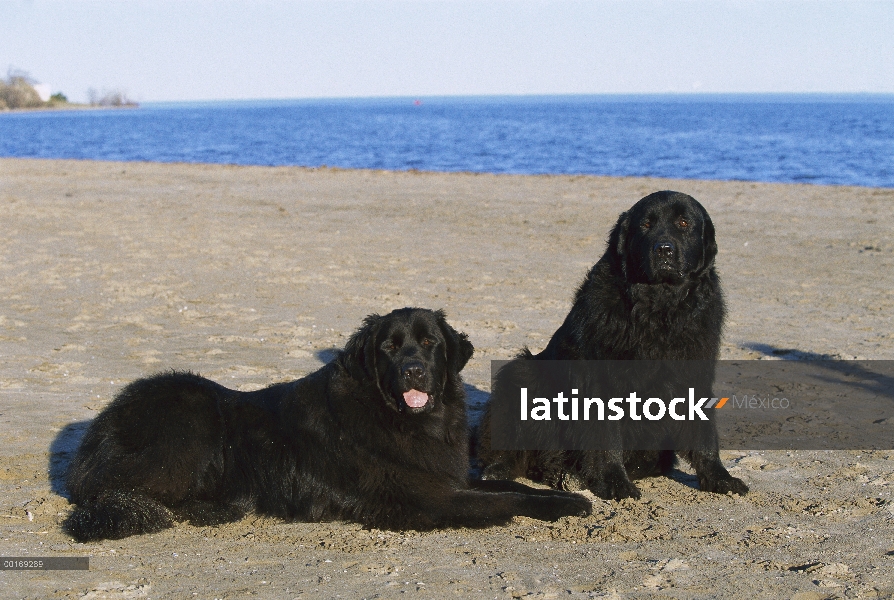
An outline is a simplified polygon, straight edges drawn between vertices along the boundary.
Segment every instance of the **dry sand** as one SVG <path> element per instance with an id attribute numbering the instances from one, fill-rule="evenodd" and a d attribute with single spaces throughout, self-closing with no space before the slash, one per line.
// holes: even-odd
<path id="1" fill-rule="evenodd" d="M 490 359 L 507 359 L 525 343 L 538 351 L 566 315 L 575 286 L 603 251 L 605 238 L 618 213 L 649 192 L 668 188 L 691 193 L 707 207 L 718 229 L 719 267 L 730 303 L 723 358 L 774 355 L 894 359 L 892 189 L 621 178 L 411 173 L 2 159 L 0 171 L 0 556 L 90 556 L 90 571 L 0 572 L 0 598 L 231 598 L 394 597 L 401 594 L 437 597 L 682 597 L 783 598 L 892 597 L 894 593 L 894 452 L 723 452 L 728 468 L 752 487 L 746 498 L 699 493 L 690 473 L 641 481 L 642 500 L 616 503 L 594 499 L 594 515 L 551 524 L 520 517 L 507 527 L 422 533 L 367 530 L 351 523 L 285 523 L 255 516 L 220 527 L 180 526 L 158 534 L 90 544 L 75 544 L 58 526 L 70 508 L 59 476 L 84 427 L 127 381 L 166 368 L 190 369 L 243 391 L 302 376 L 330 358 L 366 314 L 410 305 L 446 309 L 452 324 L 470 335 L 477 353 L 464 372 L 473 413 L 488 396 Z"/>

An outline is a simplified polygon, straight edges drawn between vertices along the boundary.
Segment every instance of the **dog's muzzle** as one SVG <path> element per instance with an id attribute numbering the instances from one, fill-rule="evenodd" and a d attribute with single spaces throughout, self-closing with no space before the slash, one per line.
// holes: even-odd
<path id="1" fill-rule="evenodd" d="M 403 393 L 403 398 L 406 405 L 410 408 L 421 408 L 425 406 L 429 400 L 429 394 L 419 389 L 426 387 L 425 383 L 426 375 L 425 369 L 422 363 L 415 361 L 404 364 L 401 369 L 401 380 L 405 389 L 409 387 L 409 390 Z"/>

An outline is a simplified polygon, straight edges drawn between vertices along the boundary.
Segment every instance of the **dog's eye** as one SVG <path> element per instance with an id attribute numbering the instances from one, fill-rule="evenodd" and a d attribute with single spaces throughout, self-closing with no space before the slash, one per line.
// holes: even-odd
<path id="1" fill-rule="evenodd" d="M 392 351 L 396 349 L 396 344 L 391 340 L 386 340 L 382 345 L 382 349 L 386 351 Z"/>
<path id="2" fill-rule="evenodd" d="M 642 224 L 643 228 L 648 229 L 650 228 L 652 224 L 651 223 L 649 220 L 645 220 Z"/>
<path id="3" fill-rule="evenodd" d="M 433 340 L 432 340 L 428 338 L 424 338 L 421 342 L 422 346 L 426 347 L 430 347 L 434 344 Z"/>
<path id="4" fill-rule="evenodd" d="M 688 228 L 690 224 L 688 220 L 685 218 L 681 217 L 678 221 L 678 225 L 682 228 Z"/>

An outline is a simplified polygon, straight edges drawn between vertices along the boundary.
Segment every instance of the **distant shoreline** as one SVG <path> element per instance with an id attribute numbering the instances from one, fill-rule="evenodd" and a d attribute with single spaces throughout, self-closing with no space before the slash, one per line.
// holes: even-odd
<path id="1" fill-rule="evenodd" d="M 182 106 L 219 106 L 223 105 L 246 106 L 270 106 L 300 104 L 331 103 L 335 104 L 352 103 L 409 102 L 420 101 L 421 105 L 445 102 L 453 103 L 490 101 L 495 102 L 549 103 L 555 101 L 572 102 L 675 102 L 798 103 L 803 102 L 894 103 L 894 93 L 818 92 L 766 93 L 762 92 L 736 93 L 628 93 L 606 94 L 505 94 L 406 96 L 335 96 L 280 98 L 233 98 L 177 100 L 156 100 L 124 106 L 105 106 L 77 103 L 55 106 L 46 106 L 17 109 L 0 109 L 0 112 L 13 112 L 23 110 L 63 110 L 93 108 L 164 108 Z"/>
<path id="2" fill-rule="evenodd" d="M 14 108 L 0 108 L 0 114 L 39 112 L 66 111 L 112 110 L 131 109 L 141 108 L 139 104 L 116 106 L 104 106 L 94 105 L 69 103 L 71 104 L 45 106 Z"/>

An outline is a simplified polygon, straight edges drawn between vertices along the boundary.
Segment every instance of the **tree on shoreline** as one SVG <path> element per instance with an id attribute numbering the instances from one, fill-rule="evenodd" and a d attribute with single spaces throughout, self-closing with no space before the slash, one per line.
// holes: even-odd
<path id="1" fill-rule="evenodd" d="M 133 107 L 138 106 L 138 103 L 128 98 L 125 92 L 116 90 L 105 92 L 101 97 L 92 87 L 88 92 L 90 106 L 109 107 Z"/>
<path id="2" fill-rule="evenodd" d="M 43 102 L 33 86 L 35 81 L 30 78 L 27 73 L 10 70 L 6 79 L 0 81 L 0 109 L 35 108 L 44 106 L 48 103 Z"/>

